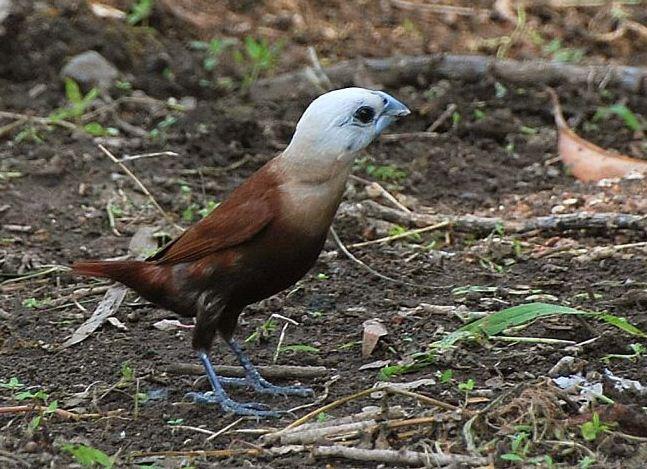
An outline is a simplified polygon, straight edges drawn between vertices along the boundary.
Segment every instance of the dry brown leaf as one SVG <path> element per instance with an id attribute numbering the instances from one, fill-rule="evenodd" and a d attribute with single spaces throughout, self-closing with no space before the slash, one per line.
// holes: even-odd
<path id="1" fill-rule="evenodd" d="M 64 342 L 61 347 L 64 349 L 83 341 L 88 337 L 106 321 L 110 317 L 115 314 L 122 302 L 127 292 L 127 287 L 116 283 L 107 290 L 103 299 L 98 305 L 91 317 L 75 330 L 71 337 Z M 130 253 L 141 259 L 153 249 L 157 248 L 157 241 L 153 234 L 155 230 L 152 227 L 142 226 L 137 231 L 130 241 L 129 248 Z"/>
<path id="2" fill-rule="evenodd" d="M 385 326 L 377 319 L 370 319 L 363 323 L 362 352 L 363 359 L 371 355 L 379 340 L 379 338 L 388 334 Z"/>
<path id="3" fill-rule="evenodd" d="M 190 329 L 194 327 L 193 325 L 189 324 L 185 324 L 177 320 L 164 319 L 153 323 L 153 327 L 162 331 L 171 331 L 181 329 Z"/>
<path id="4" fill-rule="evenodd" d="M 558 152 L 564 164 L 576 178 L 582 181 L 597 181 L 603 179 L 623 177 L 633 172 L 642 173 L 647 173 L 647 161 L 640 160 L 599 147 L 579 136 L 569 128 L 564 118 L 557 95 L 552 89 L 548 89 L 552 102 L 556 125 L 558 129 Z"/>

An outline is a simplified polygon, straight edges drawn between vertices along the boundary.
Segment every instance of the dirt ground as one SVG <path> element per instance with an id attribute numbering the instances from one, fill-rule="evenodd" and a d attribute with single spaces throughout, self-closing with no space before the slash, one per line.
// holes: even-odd
<path id="1" fill-rule="evenodd" d="M 371 276 L 342 254 L 330 238 L 315 268 L 293 289 L 245 310 L 237 334 L 256 364 L 272 365 L 284 321 L 271 315 L 280 314 L 299 323 L 286 328 L 283 346 L 275 364 L 327 367 L 324 376 L 300 381 L 326 397 L 317 405 L 271 421 L 242 420 L 184 401 L 186 391 L 207 388 L 199 376 L 173 371 L 180 364 L 196 364 L 188 329 L 158 330 L 153 323 L 175 317 L 129 293 L 116 315 L 123 326 L 105 324 L 80 344 L 64 349 L 60 346 L 93 311 L 109 284 L 75 277 L 59 268 L 79 259 L 125 256 L 131 236 L 142 226 L 155 226 L 161 245 L 173 231 L 134 182 L 97 148 L 100 142 L 119 157 L 161 151 L 178 153 L 130 161 L 129 167 L 176 222 L 185 227 L 288 144 L 294 126 L 310 98 L 255 103 L 201 66 L 205 53 L 188 47 L 189 40 L 219 34 L 243 37 L 251 30 L 290 38 L 274 72 L 296 68 L 305 61 L 304 44 L 322 44 L 317 49 L 324 63 L 358 55 L 457 51 L 456 41 L 511 33 L 513 27 L 500 22 L 421 15 L 405 11 L 376 12 L 382 32 L 395 22 L 401 33 L 381 36 L 384 49 L 376 51 L 367 31 L 355 23 L 341 32 L 332 26 L 353 17 L 366 3 L 356 2 L 345 8 L 334 2 L 313 13 L 313 2 L 299 2 L 305 19 L 340 35 L 313 39 L 283 27 L 278 18 L 293 2 L 270 2 L 265 6 L 232 8 L 229 2 L 214 2 L 233 19 L 227 30 L 208 24 L 189 35 L 186 21 L 158 8 L 145 29 L 94 17 L 80 1 L 62 1 L 23 10 L 8 25 L 17 40 L 0 43 L 0 110 L 43 117 L 65 105 L 65 94 L 58 73 L 67 57 L 87 49 L 98 50 L 124 73 L 123 86 L 106 91 L 112 98 L 140 96 L 111 107 L 105 95 L 93 106 L 103 127 L 117 127 L 119 136 L 92 137 L 85 132 L 25 120 L 15 129 L 0 132 L 0 463 L 4 467 L 70 467 L 73 461 L 63 444 L 85 444 L 115 456 L 119 467 L 295 467 L 377 467 L 377 463 L 315 458 L 307 453 L 275 455 L 137 455 L 148 452 L 259 448 L 258 430 L 279 429 L 317 407 L 374 386 L 382 366 L 413 362 L 413 356 L 463 323 L 454 315 L 432 313 L 420 304 L 464 307 L 466 311 L 494 311 L 517 304 L 540 301 L 612 313 L 647 331 L 647 252 L 638 244 L 603 257 L 583 256 L 594 248 L 645 242 L 645 232 L 614 229 L 478 235 L 445 228 L 413 238 L 350 249 L 358 258 L 385 275 L 419 285 L 410 287 Z M 643 467 L 647 458 L 646 391 L 616 390 L 604 371 L 647 384 L 646 357 L 607 359 L 608 354 L 632 354 L 628 344 L 647 345 L 647 341 L 597 321 L 560 317 L 541 320 L 513 334 L 585 343 L 573 349 L 565 343 L 468 342 L 441 354 L 421 369 L 389 378 L 394 383 L 433 378 L 415 391 L 462 408 L 463 412 L 435 412 L 407 397 L 361 398 L 327 412 L 328 419 L 354 414 L 369 405 L 401 405 L 410 416 L 438 416 L 437 422 L 409 434 L 386 431 L 385 447 L 469 454 L 462 430 L 472 411 L 485 412 L 473 429 L 477 446 L 499 467 L 516 464 L 500 456 L 522 451 L 514 445 L 522 426 L 543 425 L 547 435 L 528 439 L 524 464 L 571 467 L 591 458 L 591 467 Z M 381 184 L 411 209 L 451 215 L 472 214 L 513 219 L 578 211 L 647 214 L 645 179 L 627 179 L 600 184 L 578 183 L 556 160 L 556 132 L 547 93 L 542 87 L 521 87 L 491 78 L 475 81 L 448 80 L 429 75 L 417 85 L 388 90 L 412 108 L 414 114 L 391 129 L 392 133 L 425 131 L 451 103 L 457 110 L 437 128 L 434 139 L 384 139 L 373 144 L 359 159 L 353 174 Z M 556 87 L 565 111 L 583 138 L 637 158 L 647 158 L 646 138 L 616 117 L 596 118 L 599 108 L 622 102 L 640 119 L 647 119 L 647 97 L 612 88 L 600 89 L 563 85 Z M 579 371 L 591 382 L 603 382 L 605 395 L 616 405 L 595 404 L 604 421 L 617 423 L 592 442 L 583 439 L 579 427 L 592 413 L 578 409 L 576 392 L 557 391 L 547 373 L 565 355 L 575 355 Z M 356 208 L 370 198 L 389 205 L 359 180 L 352 180 L 334 226 L 346 246 L 399 232 L 404 228 L 362 215 Z M 564 30 L 568 47 L 586 47 L 591 60 L 643 64 L 647 45 L 631 35 L 613 43 L 586 41 L 581 30 L 596 12 L 568 10 L 577 21 Z M 77 421 L 47 412 L 35 423 L 36 412 L 3 412 L 2 408 L 39 402 L 38 398 L 17 399 L 22 391 L 45 392 L 42 402 L 79 414 L 101 414 Z M 363 322 L 378 317 L 389 330 L 368 359 L 360 354 Z M 312 399 L 259 397 L 244 389 L 231 392 L 239 401 L 259 400 L 281 410 L 313 403 Z M 557 12 L 533 10 L 532 20 L 562 32 Z M 237 83 L 243 73 L 233 59 L 223 57 L 219 75 Z M 216 364 L 236 364 L 224 344 L 217 342 L 212 353 Z M 520 58 L 541 56 L 543 49 L 519 43 L 510 54 Z M 415 47 L 403 35 L 426 30 Z M 473 379 L 472 392 L 458 386 Z M 211 435 L 235 422 L 227 433 Z M 186 110 L 166 101 L 174 97 Z M 381 366 L 359 368 L 378 360 Z M 4 118 L 0 127 L 16 121 Z M 484 9 L 493 2 L 477 2 Z"/>

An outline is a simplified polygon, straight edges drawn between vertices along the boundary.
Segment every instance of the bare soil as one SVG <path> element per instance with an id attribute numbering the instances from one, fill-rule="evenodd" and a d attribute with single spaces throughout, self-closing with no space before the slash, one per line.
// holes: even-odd
<path id="1" fill-rule="evenodd" d="M 140 129 L 159 129 L 157 136 L 130 134 L 121 127 L 121 137 L 92 137 L 82 132 L 34 125 L 35 136 L 18 140 L 16 132 L 0 136 L 0 165 L 0 384 L 16 376 L 30 391 L 44 390 L 64 410 L 111 415 L 77 421 L 46 415 L 37 428 L 29 428 L 35 412 L 0 414 L 0 460 L 3 467 L 69 467 L 73 460 L 60 446 L 69 442 L 88 444 L 118 458 L 120 465 L 154 463 L 168 467 L 224 465 L 270 467 L 323 466 L 327 463 L 304 454 L 265 458 L 132 458 L 134 452 L 252 448 L 258 437 L 251 433 L 226 433 L 213 439 L 177 424 L 217 431 L 238 419 L 183 401 L 186 391 L 206 388 L 205 380 L 168 371 L 175 364 L 196 362 L 190 347 L 190 330 L 161 331 L 151 325 L 174 316 L 129 294 L 116 315 L 128 330 L 106 324 L 79 345 L 63 350 L 59 346 L 90 315 L 103 293 L 73 296 L 82 287 L 107 285 L 61 272 L 29 278 L 23 276 L 80 259 L 125 256 L 130 238 L 140 226 L 153 225 L 161 232 L 174 233 L 131 180 L 97 149 L 102 142 L 118 156 L 165 150 L 180 155 L 144 158 L 127 163 L 166 211 L 185 227 L 209 201 L 218 201 L 285 146 L 308 98 L 279 102 L 250 102 L 243 94 L 200 86 L 200 80 L 212 78 L 200 65 L 203 56 L 188 49 L 184 23 L 158 10 L 150 26 L 167 25 L 169 30 L 133 28 L 95 18 L 75 2 L 58 2 L 55 6 L 15 19 L 16 40 L 0 46 L 0 109 L 44 117 L 66 103 L 57 74 L 66 56 L 94 47 L 126 72 L 133 89 L 162 100 L 162 104 L 124 104 L 115 115 Z M 331 402 L 377 383 L 379 369 L 358 370 L 364 364 L 379 360 L 399 363 L 462 324 L 457 318 L 413 310 L 420 304 L 465 306 L 472 311 L 493 311 L 532 300 L 529 289 L 543 301 L 616 314 L 647 331 L 647 279 L 645 250 L 627 249 L 605 258 L 579 261 L 566 249 L 547 256 L 537 253 L 561 247 L 582 248 L 645 242 L 645 233 L 613 230 L 478 236 L 443 230 L 414 239 L 353 249 L 355 255 L 381 273 L 422 286 L 418 288 L 391 283 L 367 274 L 329 242 L 314 270 L 293 289 L 247 309 L 236 336 L 245 341 L 276 312 L 300 323 L 287 329 L 284 345 L 309 345 L 319 352 L 282 351 L 276 364 L 329 367 L 329 375 L 304 383 Z M 438 138 L 378 141 L 361 157 L 354 174 L 375 180 L 374 166 L 390 166 L 380 183 L 411 207 L 431 207 L 434 212 L 515 218 L 577 211 L 647 213 L 645 179 L 614 181 L 604 185 L 578 183 L 556 162 L 555 131 L 547 94 L 542 88 L 520 87 L 490 79 L 465 82 L 426 76 L 417 86 L 389 90 L 415 112 L 392 129 L 393 133 L 423 131 L 453 102 L 457 114 L 438 127 Z M 524 386 L 554 395 L 546 374 L 564 355 L 576 353 L 583 373 L 593 380 L 607 368 L 618 376 L 647 383 L 646 358 L 602 360 L 607 354 L 629 354 L 628 343 L 647 343 L 601 323 L 561 317 L 539 321 L 518 334 L 580 342 L 598 338 L 574 353 L 554 344 L 470 343 L 443 355 L 419 371 L 391 378 L 395 382 L 434 378 L 437 384 L 416 391 L 474 411 L 500 398 L 511 407 L 475 430 L 479 444 L 491 441 L 488 452 L 501 467 L 500 455 L 510 452 L 514 425 L 525 421 Z M 556 90 L 583 138 L 641 159 L 647 157 L 644 136 L 628 129 L 619 118 L 593 119 L 599 107 L 623 102 L 637 115 L 647 119 L 647 98 L 612 89 L 598 90 L 562 85 Z M 619 423 L 616 429 L 629 437 L 609 433 L 590 443 L 581 437 L 574 409 L 564 406 L 547 417 L 564 438 L 585 446 L 596 455 L 598 467 L 644 467 L 645 425 L 637 429 Z M 335 226 L 346 245 L 394 232 L 385 222 L 357 217 L 352 205 L 373 196 L 361 182 L 352 181 Z M 389 439 L 392 448 L 419 449 L 435 440 L 445 452 L 466 453 L 460 418 L 422 429 L 405 440 Z M 256 364 L 272 364 L 283 322 L 276 319 L 278 327 L 245 347 Z M 326 61 L 366 53 L 371 48 L 348 30 L 344 41 L 320 40 L 336 50 L 320 49 Z M 362 322 L 379 317 L 389 330 L 369 359 L 361 358 Z M 587 452 L 533 444 L 531 456 L 549 455 L 555 463 L 574 466 Z M 605 380 L 604 395 L 644 416 L 647 394 L 617 391 Z M 285 410 L 311 402 L 306 399 L 273 399 L 239 389 L 231 392 L 240 401 L 258 400 Z M 243 420 L 234 429 L 282 428 L 295 419 L 288 415 L 276 421 Z M 380 401 L 365 397 L 329 412 L 331 416 L 349 415 Z M 182 113 L 163 105 L 164 99 L 196 96 L 197 107 Z M 431 51 L 428 40 L 421 49 L 410 50 L 387 38 L 381 53 Z M 216 343 L 212 355 L 218 364 L 236 364 L 224 344 Z M 0 389 L 1 408 L 20 404 L 13 389 Z M 474 379 L 476 399 L 467 402 L 457 383 Z M 454 287 L 497 286 L 496 291 L 457 294 Z M 400 397 L 389 402 L 406 406 L 414 415 L 424 409 Z M 644 57 L 645 49 L 638 41 L 625 57 Z M 441 384 L 436 373 L 452 369 L 453 380 Z M 124 383 L 124 366 L 134 369 L 134 378 Z M 114 113 L 101 116 L 103 125 L 114 125 Z M 601 57 L 617 53 L 594 45 Z M 113 99 L 131 92 L 112 89 Z M 292 35 L 290 44 L 311 41 Z M 239 14 L 258 18 L 255 8 Z M 114 227 L 110 226 L 107 209 L 115 215 Z M 333 1 L 323 12 L 338 11 Z M 341 468 L 349 462 L 332 461 Z M 138 393 L 147 397 L 136 404 Z"/>

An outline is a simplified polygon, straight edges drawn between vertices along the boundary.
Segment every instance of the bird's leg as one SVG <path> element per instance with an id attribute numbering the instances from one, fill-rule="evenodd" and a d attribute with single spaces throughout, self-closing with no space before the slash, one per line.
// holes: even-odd
<path id="1" fill-rule="evenodd" d="M 245 355 L 239 344 L 232 338 L 227 341 L 231 349 L 238 359 L 245 372 L 245 379 L 250 386 L 259 393 L 277 395 L 287 395 L 310 396 L 314 394 L 313 390 L 309 388 L 296 386 L 277 386 L 272 384 L 263 378 L 251 362 L 249 358 Z"/>
<path id="2" fill-rule="evenodd" d="M 279 412 L 267 410 L 267 407 L 259 403 L 240 403 L 231 399 L 224 390 L 220 381 L 212 365 L 206 352 L 199 351 L 198 356 L 203 365 L 209 381 L 212 387 L 212 391 L 203 393 L 197 392 L 191 392 L 186 395 L 195 402 L 201 404 L 218 404 L 224 411 L 233 413 L 239 415 L 246 415 L 260 417 L 278 417 L 281 415 Z"/>

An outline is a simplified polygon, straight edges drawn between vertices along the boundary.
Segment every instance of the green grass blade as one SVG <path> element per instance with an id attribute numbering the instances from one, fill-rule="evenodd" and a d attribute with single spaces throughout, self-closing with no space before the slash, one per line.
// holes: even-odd
<path id="1" fill-rule="evenodd" d="M 631 335 L 647 338 L 647 334 L 631 324 L 624 318 L 620 317 L 607 313 L 603 313 L 598 316 L 601 320 L 622 330 L 626 332 Z"/>
<path id="2" fill-rule="evenodd" d="M 565 306 L 542 303 L 530 303 L 504 309 L 477 320 L 462 327 L 449 334 L 442 339 L 431 344 L 431 348 L 448 348 L 460 341 L 480 335 L 488 337 L 498 334 L 511 327 L 529 323 L 539 318 L 557 315 L 583 315 L 594 317 L 614 326 L 631 335 L 642 337 L 647 337 L 645 333 L 628 322 L 626 319 L 606 313 L 588 312 Z"/>
<path id="3" fill-rule="evenodd" d="M 445 348 L 453 345 L 460 340 L 477 335 L 482 334 L 489 336 L 498 334 L 510 327 L 517 326 L 531 322 L 538 318 L 563 314 L 591 315 L 595 313 L 587 312 L 564 306 L 541 303 L 530 303 L 507 308 L 502 310 L 468 324 L 458 329 L 439 341 L 433 343 L 431 347 Z"/>

